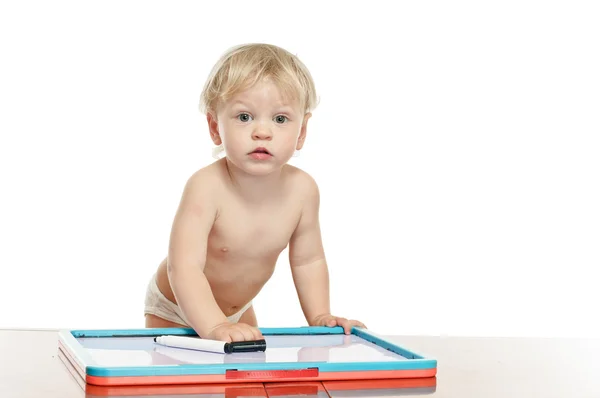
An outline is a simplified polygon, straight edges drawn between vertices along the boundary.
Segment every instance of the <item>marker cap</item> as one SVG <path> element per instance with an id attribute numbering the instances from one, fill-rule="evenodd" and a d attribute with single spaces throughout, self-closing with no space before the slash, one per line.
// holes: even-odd
<path id="1" fill-rule="evenodd" d="M 266 351 L 266 342 L 263 338 L 262 340 L 244 341 L 225 343 L 224 349 L 225 353 L 234 353 L 251 352 Z"/>

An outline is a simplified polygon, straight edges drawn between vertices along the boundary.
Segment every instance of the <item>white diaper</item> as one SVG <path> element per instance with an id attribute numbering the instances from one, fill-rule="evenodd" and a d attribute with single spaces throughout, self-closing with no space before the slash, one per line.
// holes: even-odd
<path id="1" fill-rule="evenodd" d="M 184 315 L 180 307 L 165 297 L 159 289 L 156 280 L 156 274 L 154 274 L 147 286 L 144 313 L 154 315 L 164 319 L 187 327 L 191 327 Z M 228 317 L 228 320 L 233 323 L 237 323 L 242 316 L 253 303 L 249 302 L 239 311 L 235 314 Z"/>

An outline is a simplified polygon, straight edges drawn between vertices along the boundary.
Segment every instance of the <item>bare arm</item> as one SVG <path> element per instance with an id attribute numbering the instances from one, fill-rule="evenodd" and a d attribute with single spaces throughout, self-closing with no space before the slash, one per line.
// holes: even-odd
<path id="1" fill-rule="evenodd" d="M 176 299 L 191 326 L 200 336 L 205 337 L 218 325 L 227 322 L 227 318 L 218 306 L 204 273 L 207 251 L 207 242 L 209 234 L 217 215 L 216 201 L 209 195 L 206 182 L 202 180 L 203 176 L 196 174 L 189 179 L 185 187 L 172 227 L 168 255 L 168 276 Z"/>
<path id="2" fill-rule="evenodd" d="M 303 312 L 310 326 L 342 326 L 346 334 L 350 334 L 352 327 L 357 327 L 367 328 L 362 322 L 334 316 L 330 312 L 329 275 L 322 242 L 319 219 L 319 211 L 320 199 L 317 184 L 309 177 L 306 187 L 308 194 L 307 199 L 304 203 L 300 220 L 290 242 L 290 262 L 293 278 Z"/>
<path id="3" fill-rule="evenodd" d="M 307 198 L 303 206 L 300 220 L 297 227 L 290 240 L 289 257 L 292 275 L 303 312 L 306 319 L 310 325 L 316 325 L 319 319 L 330 314 L 329 281 L 329 275 L 322 242 L 319 219 L 319 210 L 320 200 L 318 187 L 312 178 L 306 178 Z"/>

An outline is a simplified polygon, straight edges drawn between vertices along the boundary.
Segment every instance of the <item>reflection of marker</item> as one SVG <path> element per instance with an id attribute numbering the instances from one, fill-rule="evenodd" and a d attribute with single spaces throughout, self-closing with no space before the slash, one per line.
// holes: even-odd
<path id="1" fill-rule="evenodd" d="M 247 352 L 266 351 L 266 341 L 264 340 L 243 341 L 228 343 L 228 342 L 181 336 L 159 336 L 154 338 L 154 341 L 159 344 L 171 347 L 205 351 L 217 353 L 236 353 Z"/>

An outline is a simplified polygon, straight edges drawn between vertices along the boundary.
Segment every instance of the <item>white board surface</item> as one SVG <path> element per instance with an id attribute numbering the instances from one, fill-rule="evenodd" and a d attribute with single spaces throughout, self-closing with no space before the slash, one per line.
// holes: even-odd
<path id="1" fill-rule="evenodd" d="M 291 362 L 299 363 L 304 362 L 376 362 L 403 361 L 408 360 L 400 355 L 385 349 L 354 335 L 347 336 L 343 335 L 279 335 L 275 336 L 264 336 L 268 346 L 265 352 L 226 354 L 219 354 L 201 351 L 169 347 L 157 344 L 153 340 L 153 336 L 143 337 L 82 337 L 77 339 L 99 367 L 121 366 L 156 366 L 194 364 L 260 363 Z"/>

